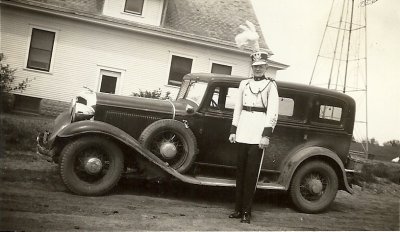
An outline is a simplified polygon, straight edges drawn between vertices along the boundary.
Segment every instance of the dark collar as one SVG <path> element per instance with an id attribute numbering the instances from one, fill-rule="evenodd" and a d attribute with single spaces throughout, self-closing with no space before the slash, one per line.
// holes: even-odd
<path id="1" fill-rule="evenodd" d="M 265 79 L 267 78 L 263 75 L 262 77 L 254 77 L 252 78 L 256 81 L 260 81 Z"/>

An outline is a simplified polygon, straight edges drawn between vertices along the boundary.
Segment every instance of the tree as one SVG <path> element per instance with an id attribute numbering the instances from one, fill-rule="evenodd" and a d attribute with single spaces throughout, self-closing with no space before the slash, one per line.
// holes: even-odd
<path id="1" fill-rule="evenodd" d="M 398 140 L 389 140 L 391 141 L 384 142 L 383 145 L 385 146 L 389 146 L 396 147 L 400 146 L 400 141 Z"/>
<path id="2" fill-rule="evenodd" d="M 27 78 L 21 82 L 20 82 L 15 85 L 14 84 L 15 76 L 14 76 L 16 69 L 11 68 L 9 65 L 4 63 L 5 57 L 3 53 L 0 53 L 0 78 L 1 76 L 0 85 L 0 92 L 4 93 L 8 93 L 12 91 L 17 90 L 21 91 L 21 92 L 27 88 L 30 80 Z"/>
<path id="3" fill-rule="evenodd" d="M 369 139 L 368 144 L 374 146 L 379 146 L 379 142 L 374 138 L 370 138 L 372 139 Z M 362 140 L 362 143 L 365 144 L 366 144 L 366 140 Z"/>

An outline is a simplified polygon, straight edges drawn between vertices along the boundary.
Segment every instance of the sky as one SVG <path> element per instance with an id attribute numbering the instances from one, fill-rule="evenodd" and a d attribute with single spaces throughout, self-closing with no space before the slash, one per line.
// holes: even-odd
<path id="1" fill-rule="evenodd" d="M 400 140 L 400 57 L 400 0 L 379 0 L 367 8 L 367 37 L 368 97 L 368 139 L 374 138 L 381 144 L 387 141 L 395 139 Z M 312 72 L 323 36 L 332 3 L 332 0 L 252 0 L 253 6 L 260 24 L 266 42 L 274 54 L 271 59 L 291 66 L 287 70 L 278 71 L 277 80 L 307 84 L 309 83 Z"/>

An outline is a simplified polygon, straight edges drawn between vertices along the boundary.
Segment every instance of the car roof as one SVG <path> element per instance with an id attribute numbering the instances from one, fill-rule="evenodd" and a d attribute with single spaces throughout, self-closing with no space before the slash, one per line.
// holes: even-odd
<path id="1" fill-rule="evenodd" d="M 345 100 L 345 101 L 354 102 L 353 98 L 343 93 L 336 91 L 319 87 L 304 84 L 287 82 L 280 81 L 276 81 L 278 86 L 281 88 L 293 89 L 304 92 L 309 92 L 315 94 L 326 95 L 337 98 Z M 240 83 L 241 80 L 249 79 L 249 77 L 238 76 L 232 75 L 217 74 L 209 73 L 190 73 L 185 76 L 183 80 L 198 80 L 204 82 L 235 82 Z"/>

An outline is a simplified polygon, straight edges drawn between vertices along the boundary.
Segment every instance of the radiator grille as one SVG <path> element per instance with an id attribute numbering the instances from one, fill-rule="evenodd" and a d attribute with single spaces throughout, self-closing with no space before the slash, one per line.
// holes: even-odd
<path id="1" fill-rule="evenodd" d="M 147 126 L 155 121 L 162 119 L 159 117 L 154 116 L 150 115 L 144 115 L 140 114 L 123 112 L 113 111 L 107 111 L 105 115 L 105 122 L 106 122 L 115 126 L 123 130 L 128 133 L 133 137 L 137 139 L 140 135 L 141 133 Z"/>

